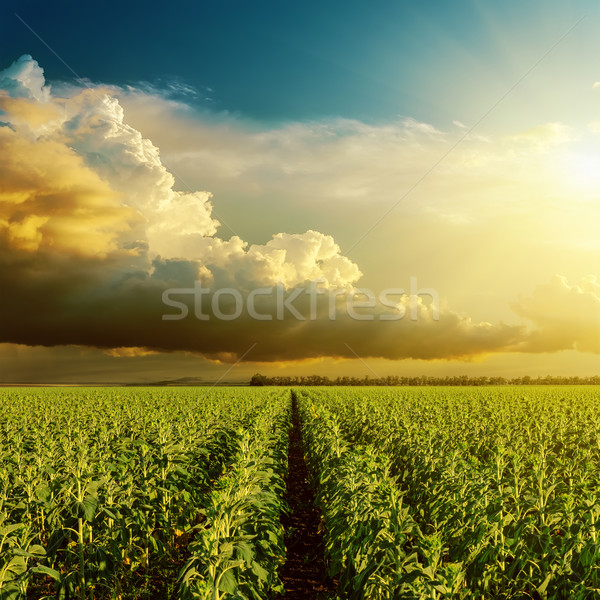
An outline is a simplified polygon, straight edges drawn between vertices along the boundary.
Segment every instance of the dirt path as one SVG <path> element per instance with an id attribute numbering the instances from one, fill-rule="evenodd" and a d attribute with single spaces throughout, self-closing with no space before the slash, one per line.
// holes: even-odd
<path id="1" fill-rule="evenodd" d="M 322 537 L 318 530 L 321 517 L 320 513 L 314 506 L 314 495 L 308 483 L 308 473 L 303 454 L 302 448 L 299 418 L 295 398 L 293 398 L 292 428 L 290 434 L 289 456 L 288 461 L 289 469 L 286 498 L 290 508 L 290 514 L 285 516 L 283 522 L 286 532 L 287 560 L 280 571 L 285 591 L 285 600 L 322 600 L 335 597 L 335 584 L 327 575 L 324 559 L 324 546 Z"/>

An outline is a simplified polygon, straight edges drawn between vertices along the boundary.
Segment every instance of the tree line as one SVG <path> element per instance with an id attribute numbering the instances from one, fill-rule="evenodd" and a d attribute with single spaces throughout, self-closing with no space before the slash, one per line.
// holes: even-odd
<path id="1" fill-rule="evenodd" d="M 432 376 L 389 376 L 381 378 L 367 377 L 339 377 L 332 379 L 326 376 L 315 375 L 303 376 L 287 376 L 269 377 L 258 373 L 253 375 L 250 381 L 250 386 L 408 386 L 473 386 L 496 385 L 600 385 L 600 375 L 587 377 L 539 376 L 535 378 L 527 376 L 513 378 L 480 376 L 470 377 L 465 375 L 440 377 Z"/>

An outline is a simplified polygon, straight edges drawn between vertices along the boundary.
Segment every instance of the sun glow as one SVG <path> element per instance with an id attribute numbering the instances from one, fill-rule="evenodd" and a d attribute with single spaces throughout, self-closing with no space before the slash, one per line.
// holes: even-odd
<path id="1" fill-rule="evenodd" d="M 578 151 L 567 154 L 565 162 L 563 175 L 570 185 L 575 186 L 588 192 L 595 192 L 600 193 L 600 152 L 584 151 Z"/>

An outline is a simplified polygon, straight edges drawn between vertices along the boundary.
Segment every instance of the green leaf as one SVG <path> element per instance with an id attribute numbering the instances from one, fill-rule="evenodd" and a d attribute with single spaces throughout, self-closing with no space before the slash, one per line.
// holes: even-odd
<path id="1" fill-rule="evenodd" d="M 93 519 L 95 514 L 99 503 L 99 500 L 97 496 L 87 495 L 81 504 L 82 509 L 84 518 L 90 523 Z"/>
<path id="2" fill-rule="evenodd" d="M 254 556 L 254 552 L 251 545 L 246 542 L 241 541 L 236 544 L 237 551 L 243 560 L 248 563 L 252 563 Z"/>
<path id="3" fill-rule="evenodd" d="M 238 584 L 233 569 L 228 569 L 221 577 L 219 583 L 218 589 L 223 592 L 233 594 L 237 593 Z"/>
<path id="4" fill-rule="evenodd" d="M 21 523 L 17 523 L 0 528 L 0 536 L 5 537 L 3 536 L 7 536 L 24 527 L 24 524 Z"/>
<path id="5" fill-rule="evenodd" d="M 37 497 L 39 501 L 45 504 L 49 503 L 51 499 L 51 491 L 49 486 L 45 485 L 37 488 L 35 492 Z"/>
<path id="6" fill-rule="evenodd" d="M 254 561 L 252 563 L 252 570 L 254 574 L 258 577 L 260 581 L 268 581 L 269 576 L 269 572 L 261 566 L 258 562 Z"/>
<path id="7" fill-rule="evenodd" d="M 551 573 L 547 575 L 545 579 L 542 583 L 537 589 L 538 594 L 544 594 L 546 590 L 548 585 L 550 582 L 552 577 L 552 573 Z"/>
<path id="8" fill-rule="evenodd" d="M 27 567 L 25 559 L 21 556 L 14 556 L 9 562 L 2 567 L 4 574 L 4 581 L 11 581 L 17 578 L 27 571 Z"/>
<path id="9" fill-rule="evenodd" d="M 18 600 L 21 595 L 19 587 L 13 583 L 8 583 L 3 585 L 0 591 L 0 600 Z"/>
<path id="10" fill-rule="evenodd" d="M 30 547 L 27 551 L 18 549 L 13 551 L 13 555 L 22 557 L 31 558 L 39 558 L 45 556 L 46 553 L 44 548 L 39 545 L 35 545 Z"/>
<path id="11" fill-rule="evenodd" d="M 48 576 L 56 581 L 60 581 L 62 575 L 58 571 L 49 567 L 43 565 L 39 565 L 31 568 L 29 572 L 33 573 Z"/>

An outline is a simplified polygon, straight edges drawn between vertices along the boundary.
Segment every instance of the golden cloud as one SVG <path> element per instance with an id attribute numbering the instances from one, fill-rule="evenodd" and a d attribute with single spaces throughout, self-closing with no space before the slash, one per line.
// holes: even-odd
<path id="1" fill-rule="evenodd" d="M 30 138 L 19 134 L 8 127 L 0 127 L 0 230 L 5 232 L 11 248 L 31 252 L 43 250 L 85 256 L 105 256 L 117 250 L 117 241 L 120 234 L 131 229 L 132 223 L 140 220 L 133 209 L 120 203 L 118 194 L 92 170 L 84 164 L 82 158 L 65 145 L 55 140 Z"/>

